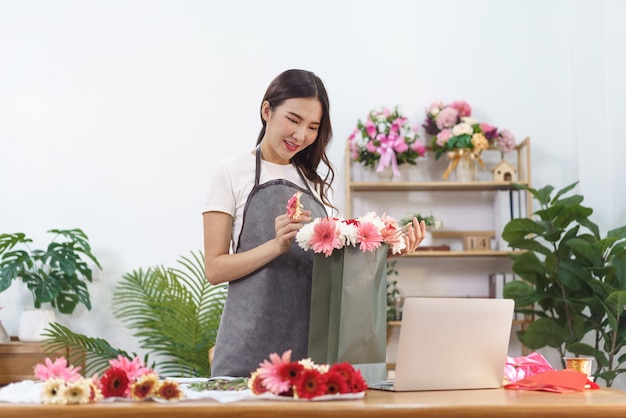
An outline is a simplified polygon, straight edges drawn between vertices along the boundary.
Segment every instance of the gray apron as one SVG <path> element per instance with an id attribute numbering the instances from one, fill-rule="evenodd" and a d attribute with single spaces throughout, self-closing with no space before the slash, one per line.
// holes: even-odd
<path id="1" fill-rule="evenodd" d="M 291 249 L 251 274 L 229 283 L 227 298 L 217 336 L 211 372 L 211 376 L 238 376 L 247 377 L 272 353 L 281 353 L 292 349 L 292 359 L 299 360 L 307 357 L 313 257 L 313 253 L 302 250 L 294 240 Z M 300 170 L 296 169 L 306 185 L 304 189 L 285 179 L 276 179 L 259 185 L 261 165 L 260 150 L 257 146 L 255 184 L 248 198 L 243 215 L 243 224 L 238 243 L 237 253 L 254 248 L 275 237 L 275 218 L 286 211 L 287 201 L 298 191 L 302 192 L 301 201 L 305 209 L 311 211 L 313 218 L 326 217 L 327 213 L 322 203 L 315 197 Z"/>

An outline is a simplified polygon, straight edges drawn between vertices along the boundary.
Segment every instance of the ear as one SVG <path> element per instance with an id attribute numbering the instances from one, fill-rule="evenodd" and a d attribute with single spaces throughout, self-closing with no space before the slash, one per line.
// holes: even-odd
<path id="1" fill-rule="evenodd" d="M 266 123 L 269 119 L 272 111 L 269 101 L 266 100 L 262 102 L 261 109 L 261 116 Z"/>

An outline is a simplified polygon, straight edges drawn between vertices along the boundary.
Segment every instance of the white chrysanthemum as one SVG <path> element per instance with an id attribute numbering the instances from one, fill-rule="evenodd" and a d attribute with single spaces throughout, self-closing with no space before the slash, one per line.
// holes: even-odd
<path id="1" fill-rule="evenodd" d="M 357 219 L 362 223 L 368 222 L 372 223 L 376 227 L 378 231 L 382 231 L 386 226 L 384 222 L 380 217 L 376 215 L 376 212 L 369 212 Z"/>
<path id="2" fill-rule="evenodd" d="M 322 364 L 320 365 L 313 362 L 311 358 L 305 358 L 307 359 L 302 359 L 297 362 L 304 367 L 306 369 L 314 369 L 318 371 L 323 374 L 324 373 L 328 372 L 329 368 L 329 364 Z"/>
<path id="3" fill-rule="evenodd" d="M 391 250 L 393 255 L 401 253 L 402 250 L 406 248 L 406 243 L 404 239 L 399 239 L 397 243 L 391 246 Z"/>
<path id="4" fill-rule="evenodd" d="M 342 243 L 342 246 L 356 246 L 358 239 L 358 232 L 357 227 L 353 224 L 347 224 L 344 222 L 340 222 L 338 223 L 340 234 L 340 239 Z"/>
<path id="5" fill-rule="evenodd" d="M 300 247 L 306 251 L 310 250 L 310 241 L 314 234 L 314 228 L 317 223 L 321 220 L 317 218 L 311 222 L 307 224 L 303 225 L 297 233 L 295 238 L 297 243 Z"/>
<path id="6" fill-rule="evenodd" d="M 65 387 L 63 391 L 63 396 L 65 397 L 67 404 L 80 404 L 89 403 L 90 399 L 90 380 L 82 378 L 76 381 L 66 383 Z"/>
<path id="7" fill-rule="evenodd" d="M 315 363 L 313 362 L 311 358 L 305 358 L 307 359 L 302 359 L 297 362 L 304 367 L 306 369 L 312 369 L 315 367 Z"/>
<path id="8" fill-rule="evenodd" d="M 64 380 L 60 379 L 52 379 L 48 379 L 45 383 L 41 395 L 42 400 L 44 404 L 60 404 L 62 405 L 68 403 L 64 395 L 65 385 Z"/>

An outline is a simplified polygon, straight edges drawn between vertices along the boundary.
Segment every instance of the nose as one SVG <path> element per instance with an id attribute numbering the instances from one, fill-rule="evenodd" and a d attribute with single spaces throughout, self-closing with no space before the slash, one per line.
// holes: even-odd
<path id="1" fill-rule="evenodd" d="M 296 129 L 292 135 L 293 138 L 300 141 L 304 141 L 306 138 L 306 127 L 303 126 Z"/>

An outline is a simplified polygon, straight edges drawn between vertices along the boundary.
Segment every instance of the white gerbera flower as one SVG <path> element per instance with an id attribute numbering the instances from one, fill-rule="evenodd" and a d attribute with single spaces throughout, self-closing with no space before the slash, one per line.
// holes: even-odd
<path id="1" fill-rule="evenodd" d="M 342 246 L 356 246 L 358 239 L 358 232 L 357 227 L 353 224 L 348 224 L 344 222 L 340 222 L 338 223 L 340 234 L 340 239 L 342 243 Z"/>
<path id="2" fill-rule="evenodd" d="M 377 229 L 378 231 L 382 231 L 386 226 L 383 220 L 378 216 L 377 216 L 376 212 L 369 212 L 359 218 L 358 219 L 359 222 L 364 223 L 368 222 L 373 224 Z"/>
<path id="3" fill-rule="evenodd" d="M 300 247 L 306 251 L 310 250 L 310 241 L 314 234 L 314 228 L 316 224 L 320 222 L 320 218 L 316 218 L 311 222 L 307 224 L 303 225 L 303 226 L 297 233 L 295 238 L 297 243 Z"/>
<path id="4" fill-rule="evenodd" d="M 61 404 L 59 405 L 67 404 L 67 400 L 64 395 L 65 383 L 63 379 L 52 378 L 47 380 L 44 385 L 41 395 L 42 400 L 44 404 Z"/>
<path id="5" fill-rule="evenodd" d="M 90 380 L 82 378 L 76 381 L 67 383 L 63 391 L 63 395 L 65 398 L 68 404 L 80 404 L 89 403 L 90 399 Z"/>

